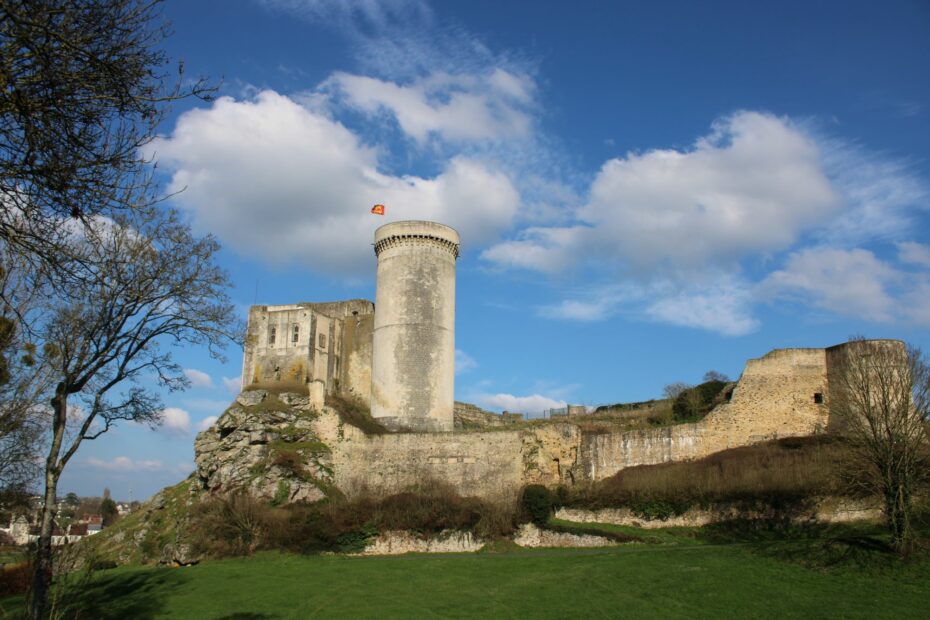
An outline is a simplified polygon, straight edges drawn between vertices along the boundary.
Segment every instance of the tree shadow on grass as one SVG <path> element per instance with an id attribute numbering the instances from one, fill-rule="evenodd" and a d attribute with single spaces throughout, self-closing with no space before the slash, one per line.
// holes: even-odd
<path id="1" fill-rule="evenodd" d="M 903 563 L 888 543 L 886 533 L 879 526 L 868 524 L 843 524 L 799 523 L 786 519 L 769 520 L 737 520 L 719 523 L 704 528 L 703 535 L 708 541 L 719 544 L 732 543 L 743 543 L 753 553 L 821 570 L 852 568 L 882 571 L 899 567 Z"/>
<path id="2" fill-rule="evenodd" d="M 67 589 L 65 595 L 63 617 L 89 617 L 103 620 L 131 618 L 145 620 L 152 618 L 164 611 L 166 598 L 172 592 L 184 586 L 189 578 L 180 572 L 166 569 L 132 572 L 98 573 L 91 582 L 81 587 L 79 591 L 74 587 Z"/>

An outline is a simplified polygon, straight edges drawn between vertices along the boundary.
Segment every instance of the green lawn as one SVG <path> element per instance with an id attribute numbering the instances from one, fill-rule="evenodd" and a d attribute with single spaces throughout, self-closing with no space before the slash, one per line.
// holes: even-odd
<path id="1" fill-rule="evenodd" d="M 758 539 L 718 544 L 712 533 L 673 530 L 656 532 L 651 543 L 596 550 L 533 550 L 461 555 L 354 558 L 335 556 L 300 556 L 263 553 L 251 558 L 208 562 L 187 568 L 128 568 L 99 572 L 82 599 L 92 605 L 81 618 L 297 618 L 320 617 L 371 618 L 431 617 L 556 618 L 583 617 L 686 618 L 926 618 L 930 609 L 930 560 L 902 563 L 875 548 L 875 538 L 843 535 L 828 540 L 812 537 L 776 542 Z M 8 615 L 17 612 L 20 599 L 7 599 L 0 604 Z"/>

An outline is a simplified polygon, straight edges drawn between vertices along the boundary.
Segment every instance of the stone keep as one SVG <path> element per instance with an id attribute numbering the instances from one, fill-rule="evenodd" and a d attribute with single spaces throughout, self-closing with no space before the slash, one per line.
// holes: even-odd
<path id="1" fill-rule="evenodd" d="M 375 231 L 374 247 L 377 258 L 377 275 L 372 360 L 371 415 L 391 430 L 426 431 L 453 431 L 454 372 L 455 268 L 459 250 L 459 235 L 454 229 L 437 223 L 422 221 L 401 221 L 382 226 Z"/>

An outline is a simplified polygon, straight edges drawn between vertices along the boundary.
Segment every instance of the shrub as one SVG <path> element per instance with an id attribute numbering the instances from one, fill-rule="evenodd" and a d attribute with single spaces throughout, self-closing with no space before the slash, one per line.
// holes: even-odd
<path id="1" fill-rule="evenodd" d="M 27 592 L 30 585 L 32 574 L 32 566 L 27 562 L 22 563 L 10 566 L 4 566 L 0 571 L 0 597 L 10 596 Z"/>
<path id="2" fill-rule="evenodd" d="M 425 536 L 434 535 L 445 530 L 471 531 L 484 538 L 495 539 L 511 533 L 514 528 L 514 507 L 486 503 L 476 498 L 458 496 L 450 486 L 428 483 L 424 488 L 380 498 L 364 496 L 349 501 L 333 498 L 311 505 L 291 505 L 277 509 L 243 494 L 206 501 L 195 510 L 191 525 L 197 552 L 214 557 L 249 554 L 258 549 L 277 549 L 303 553 L 314 553 L 323 551 L 360 552 L 371 538 L 381 532 L 392 530 L 402 530 Z"/>
<path id="3" fill-rule="evenodd" d="M 245 493 L 237 493 L 225 498 L 218 498 L 205 501 L 195 509 L 191 524 L 195 550 L 202 554 L 217 557 L 247 555 L 262 547 L 272 531 L 280 531 L 288 521 L 286 512 L 271 507 Z"/>
<path id="4" fill-rule="evenodd" d="M 672 409 L 675 418 L 682 421 L 695 421 L 707 414 L 713 406 L 716 397 L 726 387 L 727 383 L 715 380 L 706 382 L 684 390 L 675 398 Z"/>
<path id="5" fill-rule="evenodd" d="M 540 526 L 545 525 L 553 512 L 555 504 L 554 498 L 549 489 L 542 485 L 528 485 L 523 490 L 521 497 L 521 505 L 524 511 L 531 521 Z"/>

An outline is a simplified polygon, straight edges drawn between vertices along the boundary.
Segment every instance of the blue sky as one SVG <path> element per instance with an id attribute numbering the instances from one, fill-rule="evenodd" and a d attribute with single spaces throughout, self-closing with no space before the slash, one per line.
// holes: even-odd
<path id="1" fill-rule="evenodd" d="M 458 265 L 456 398 L 494 409 L 535 411 L 565 402 L 593 404 L 651 399 L 672 381 L 697 382 L 710 368 L 738 377 L 745 360 L 779 347 L 830 346 L 855 335 L 900 338 L 930 350 L 930 8 L 925 2 L 641 2 L 468 2 L 296 0 L 166 2 L 165 13 L 175 29 L 166 51 L 185 62 L 187 74 L 221 79 L 220 98 L 212 103 L 191 101 L 175 108 L 152 147 L 167 190 L 184 190 L 172 200 L 198 232 L 214 234 L 225 245 L 221 259 L 236 285 L 232 295 L 243 316 L 248 305 L 374 297 L 373 229 L 398 219 L 430 219 L 453 225 L 462 233 L 463 253 Z M 193 471 L 193 435 L 227 406 L 238 384 L 242 351 L 231 347 L 223 364 L 196 350 L 177 351 L 194 385 L 186 393 L 166 395 L 166 423 L 157 431 L 126 425 L 81 448 L 60 488 L 95 495 L 108 485 L 116 497 L 141 499 Z M 388 205 L 384 219 L 367 213 L 376 201 Z"/>

